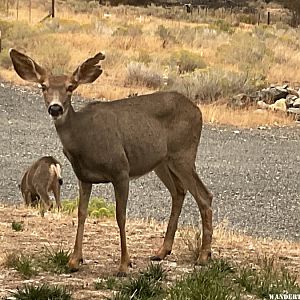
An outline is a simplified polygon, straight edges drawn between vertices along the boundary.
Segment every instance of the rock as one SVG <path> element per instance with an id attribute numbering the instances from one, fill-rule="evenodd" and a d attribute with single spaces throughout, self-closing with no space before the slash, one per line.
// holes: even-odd
<path id="1" fill-rule="evenodd" d="M 293 103 L 293 107 L 296 108 L 300 108 L 300 98 L 297 98 Z"/>
<path id="2" fill-rule="evenodd" d="M 298 91 L 294 90 L 296 89 L 288 88 L 287 90 L 289 94 L 297 97 L 298 98 L 300 96 Z"/>
<path id="3" fill-rule="evenodd" d="M 260 94 L 260 100 L 261 100 L 268 104 L 272 104 L 276 102 L 278 100 L 284 98 L 288 95 L 288 91 L 287 90 L 280 87 L 273 88 L 273 87 L 271 88 L 263 89 Z"/>
<path id="4" fill-rule="evenodd" d="M 283 111 L 287 111 L 286 99 L 283 98 L 278 100 L 273 104 L 269 105 L 269 108 L 272 110 Z"/>
<path id="5" fill-rule="evenodd" d="M 229 106 L 237 108 L 243 108 L 248 106 L 254 103 L 254 99 L 250 96 L 246 94 L 242 93 L 235 96 L 234 95 L 232 99 L 229 103 Z"/>
<path id="6" fill-rule="evenodd" d="M 286 101 L 287 108 L 293 107 L 293 104 L 294 102 L 298 97 L 294 95 L 290 94 L 288 96 L 287 94 Z"/>
<path id="7" fill-rule="evenodd" d="M 300 121 L 300 108 L 289 108 L 287 111 L 288 115 L 292 115 L 296 121 Z"/>
<path id="8" fill-rule="evenodd" d="M 261 109 L 268 109 L 269 107 L 269 105 L 264 102 L 265 101 L 260 100 L 257 102 L 257 106 Z"/>

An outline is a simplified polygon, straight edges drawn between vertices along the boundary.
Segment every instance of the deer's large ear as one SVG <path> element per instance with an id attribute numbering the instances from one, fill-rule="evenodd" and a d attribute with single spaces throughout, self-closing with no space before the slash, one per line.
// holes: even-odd
<path id="1" fill-rule="evenodd" d="M 71 78 L 72 85 L 73 84 L 77 86 L 81 84 L 90 83 L 94 81 L 102 74 L 102 70 L 100 65 L 98 65 L 99 61 L 105 59 L 105 55 L 100 52 L 93 57 L 88 59 L 79 66 L 78 67 L 72 75 Z"/>
<path id="2" fill-rule="evenodd" d="M 45 81 L 47 74 L 45 69 L 40 66 L 32 59 L 26 55 L 21 53 L 14 49 L 10 49 L 9 52 L 14 68 L 16 72 L 22 79 L 33 82 L 42 83 Z"/>

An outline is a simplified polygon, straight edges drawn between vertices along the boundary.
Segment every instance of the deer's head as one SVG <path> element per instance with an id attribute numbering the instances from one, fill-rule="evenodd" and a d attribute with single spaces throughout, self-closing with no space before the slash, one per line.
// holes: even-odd
<path id="1" fill-rule="evenodd" d="M 70 105 L 72 93 L 80 84 L 91 83 L 97 79 L 101 75 L 102 71 L 101 66 L 97 64 L 106 57 L 101 53 L 96 54 L 94 57 L 88 59 L 80 65 L 76 69 L 71 76 L 62 75 L 56 76 L 47 73 L 47 71 L 32 59 L 26 55 L 21 53 L 14 49 L 10 49 L 9 53 L 15 70 L 20 77 L 25 80 L 38 83 L 42 91 L 48 112 L 55 121 L 66 114 Z"/>

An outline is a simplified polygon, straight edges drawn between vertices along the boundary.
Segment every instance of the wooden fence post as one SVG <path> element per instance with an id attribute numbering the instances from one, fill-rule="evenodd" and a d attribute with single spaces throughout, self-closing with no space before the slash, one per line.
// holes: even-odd
<path id="1" fill-rule="evenodd" d="M 19 0 L 17 0 L 16 5 L 16 17 L 18 21 L 19 11 Z"/>
<path id="2" fill-rule="evenodd" d="M 271 17 L 270 11 L 269 13 L 268 11 L 267 18 L 267 25 L 270 25 Z"/>
<path id="3" fill-rule="evenodd" d="M 51 15 L 53 19 L 55 16 L 55 0 L 52 0 L 52 10 Z"/>
<path id="4" fill-rule="evenodd" d="M 31 23 L 31 8 L 32 7 L 31 3 L 32 5 L 31 0 L 29 0 L 29 9 L 28 7 L 29 11 L 29 23 Z"/>

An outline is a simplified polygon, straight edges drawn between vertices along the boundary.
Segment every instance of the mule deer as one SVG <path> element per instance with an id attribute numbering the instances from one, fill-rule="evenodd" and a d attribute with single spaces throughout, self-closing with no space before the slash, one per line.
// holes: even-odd
<path id="1" fill-rule="evenodd" d="M 21 181 L 20 188 L 26 206 L 37 206 L 41 200 L 42 212 L 43 215 L 45 208 L 50 209 L 52 206 L 48 193 L 48 192 L 52 191 L 53 192 L 58 209 L 61 209 L 60 192 L 60 187 L 62 184 L 61 169 L 61 165 L 56 159 L 51 156 L 44 156 L 33 163 L 28 169 L 23 176 Z"/>
<path id="2" fill-rule="evenodd" d="M 63 146 L 63 152 L 71 163 L 74 171 L 79 181 L 79 197 L 78 224 L 74 250 L 69 261 L 69 267 L 75 271 L 79 269 L 79 264 L 82 260 L 82 242 L 85 222 L 92 184 L 112 182 L 114 188 L 116 203 L 116 217 L 120 232 L 121 248 L 121 256 L 118 275 L 125 276 L 131 261 L 127 250 L 125 229 L 126 215 L 126 209 L 130 179 L 141 176 L 153 170 L 168 189 L 172 197 L 172 209 L 165 237 L 162 245 L 151 260 L 161 260 L 171 253 L 174 237 L 186 192 L 190 191 L 198 205 L 202 219 L 203 233 L 201 251 L 197 261 L 201 264 L 206 263 L 211 254 L 212 226 L 212 212 L 211 208 L 212 196 L 196 173 L 195 162 L 202 126 L 202 116 L 200 110 L 186 97 L 176 92 L 162 92 L 123 99 L 118 101 L 106 102 L 99 101 L 87 104 L 82 110 L 75 111 L 71 104 L 72 92 L 81 84 L 92 83 L 101 75 L 102 70 L 98 63 L 105 58 L 103 54 L 99 53 L 83 62 L 74 72 L 71 76 L 53 76 L 29 57 L 11 48 L 10 53 L 14 68 L 18 75 L 25 80 L 40 83 L 48 113 L 52 116 L 56 130 Z"/>

